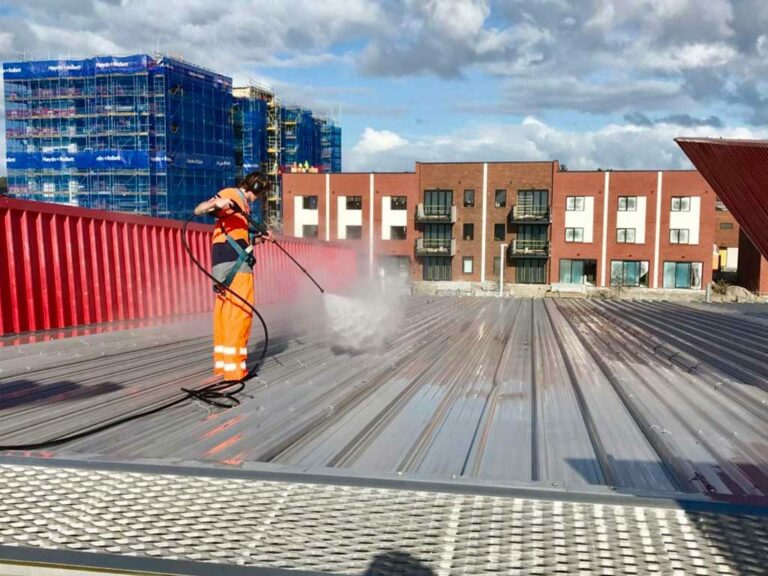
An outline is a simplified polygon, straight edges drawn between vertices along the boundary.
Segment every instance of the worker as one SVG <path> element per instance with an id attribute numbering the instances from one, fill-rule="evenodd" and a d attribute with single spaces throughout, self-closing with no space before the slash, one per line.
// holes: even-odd
<path id="1" fill-rule="evenodd" d="M 247 346 L 252 324 L 252 310 L 229 291 L 233 291 L 252 304 L 254 300 L 253 258 L 252 247 L 265 241 L 275 241 L 270 231 L 265 236 L 250 229 L 246 214 L 250 214 L 250 204 L 265 197 L 271 185 L 268 179 L 259 172 L 251 172 L 239 181 L 236 188 L 225 188 L 212 198 L 199 204 L 195 209 L 195 215 L 211 213 L 216 217 L 212 240 L 212 275 L 217 279 L 213 321 L 214 359 L 214 373 L 222 376 L 227 380 L 241 380 L 246 376 Z"/>

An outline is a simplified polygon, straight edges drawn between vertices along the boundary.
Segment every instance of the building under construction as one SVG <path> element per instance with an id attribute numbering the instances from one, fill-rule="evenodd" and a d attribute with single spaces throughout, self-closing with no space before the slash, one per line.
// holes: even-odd
<path id="1" fill-rule="evenodd" d="M 235 88 L 233 92 L 234 99 L 233 114 L 235 161 L 238 176 L 253 170 L 261 170 L 269 175 L 273 185 L 271 195 L 267 198 L 266 215 L 274 224 L 282 218 L 282 189 L 280 175 L 285 172 L 341 172 L 341 128 L 332 118 L 321 116 L 308 109 L 293 105 L 282 104 L 273 92 L 264 86 L 253 83 L 248 86 Z"/>
<path id="2" fill-rule="evenodd" d="M 219 189 L 232 184 L 236 175 L 258 168 L 272 176 L 274 192 L 267 203 L 272 221 L 280 221 L 280 173 L 301 163 L 306 170 L 341 171 L 341 130 L 333 121 L 315 116 L 311 111 L 295 107 L 281 107 L 275 95 L 267 89 L 251 86 L 233 91 L 230 78 L 168 56 L 135 55 L 126 57 L 98 57 L 80 60 L 28 61 L 4 64 L 8 182 L 9 195 L 22 198 L 84 207 L 175 218 L 184 217 L 198 203 Z"/>
<path id="3" fill-rule="evenodd" d="M 93 208 L 171 217 L 182 216 L 212 191 L 228 184 L 234 176 L 233 141 L 230 111 L 232 106 L 231 79 L 173 58 L 136 55 L 122 58 L 102 57 L 80 60 L 7 63 L 4 67 L 9 194 L 17 197 Z"/>

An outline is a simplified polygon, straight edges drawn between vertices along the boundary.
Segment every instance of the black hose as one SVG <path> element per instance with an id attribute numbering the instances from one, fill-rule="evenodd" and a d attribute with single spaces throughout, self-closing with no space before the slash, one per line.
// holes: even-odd
<path id="1" fill-rule="evenodd" d="M 239 405 L 240 401 L 234 396 L 243 390 L 246 381 L 255 376 L 262 365 L 268 349 L 269 339 L 268 330 L 265 320 L 253 305 L 235 291 L 222 284 L 206 270 L 192 252 L 187 241 L 187 229 L 190 222 L 195 216 L 194 212 L 183 224 L 182 233 L 182 245 L 193 263 L 221 289 L 229 292 L 249 307 L 261 322 L 264 333 L 264 341 L 261 353 L 257 361 L 242 379 L 234 380 L 224 380 L 216 382 L 195 389 L 181 388 L 182 396 L 145 410 L 113 420 L 98 424 L 94 427 L 84 429 L 62 436 L 35 443 L 0 446 L 0 451 L 21 450 L 36 450 L 58 446 L 85 437 L 110 429 L 122 424 L 157 413 L 182 403 L 191 398 L 195 398 L 219 408 L 229 408 Z M 302 268 L 285 250 L 280 247 L 297 265 Z"/>

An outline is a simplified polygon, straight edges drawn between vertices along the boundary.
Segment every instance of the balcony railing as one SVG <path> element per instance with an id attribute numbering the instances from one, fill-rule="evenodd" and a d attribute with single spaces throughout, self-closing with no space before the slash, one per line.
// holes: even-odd
<path id="1" fill-rule="evenodd" d="M 451 257 L 455 255 L 456 249 L 456 242 L 454 238 L 447 239 L 417 238 L 415 251 L 417 256 L 440 256 Z"/>
<path id="2" fill-rule="evenodd" d="M 519 240 L 517 239 L 512 241 L 512 242 L 508 249 L 508 254 L 510 258 L 529 257 L 539 257 L 547 258 L 549 255 L 549 242 L 546 240 Z"/>
<path id="3" fill-rule="evenodd" d="M 422 223 L 456 223 L 456 205 L 431 205 L 418 203 L 416 213 L 416 221 Z"/>
<path id="4" fill-rule="evenodd" d="M 550 218 L 550 213 L 549 206 L 531 205 L 514 205 L 510 211 L 509 216 L 509 223 L 549 222 Z"/>

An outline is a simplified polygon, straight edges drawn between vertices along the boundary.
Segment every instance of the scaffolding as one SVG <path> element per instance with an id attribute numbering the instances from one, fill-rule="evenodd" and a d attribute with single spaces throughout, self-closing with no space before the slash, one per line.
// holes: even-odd
<path id="1" fill-rule="evenodd" d="M 334 172 L 341 171 L 341 130 L 333 120 L 296 105 L 283 105 L 271 90 L 256 83 L 233 90 L 230 79 L 175 57 L 157 54 L 68 60 L 5 63 L 3 73 L 6 106 L 8 193 L 22 198 L 173 218 L 183 217 L 199 202 L 253 169 L 266 173 L 273 184 L 263 212 L 271 225 L 279 229 L 282 212 L 281 174 L 286 171 Z"/>
<path id="2" fill-rule="evenodd" d="M 99 58 L 83 61 L 11 63 L 4 67 L 4 88 L 6 107 L 9 194 L 37 200 L 128 212 L 149 213 L 151 204 L 149 148 L 150 110 L 149 78 L 147 60 L 140 57 L 119 59 Z"/>
<path id="3" fill-rule="evenodd" d="M 320 163 L 323 172 L 340 172 L 342 168 L 341 160 L 342 156 L 341 143 L 341 128 L 332 117 L 319 118 L 320 138 Z"/>
<path id="4" fill-rule="evenodd" d="M 264 216 L 272 227 L 279 228 L 281 209 L 281 182 L 280 177 L 281 153 L 280 105 L 273 92 L 265 86 L 252 81 L 248 86 L 233 88 L 234 99 L 235 161 L 238 174 L 244 174 L 256 169 L 267 175 L 272 185 L 270 193 L 265 206 L 255 206 L 255 213 Z"/>
<path id="5" fill-rule="evenodd" d="M 29 199 L 158 216 L 180 217 L 215 190 L 227 185 L 233 177 L 231 111 L 231 80 L 176 59 L 136 55 L 127 57 L 100 57 L 82 60 L 17 62 L 4 64 L 4 89 L 7 123 L 9 194 Z"/>

